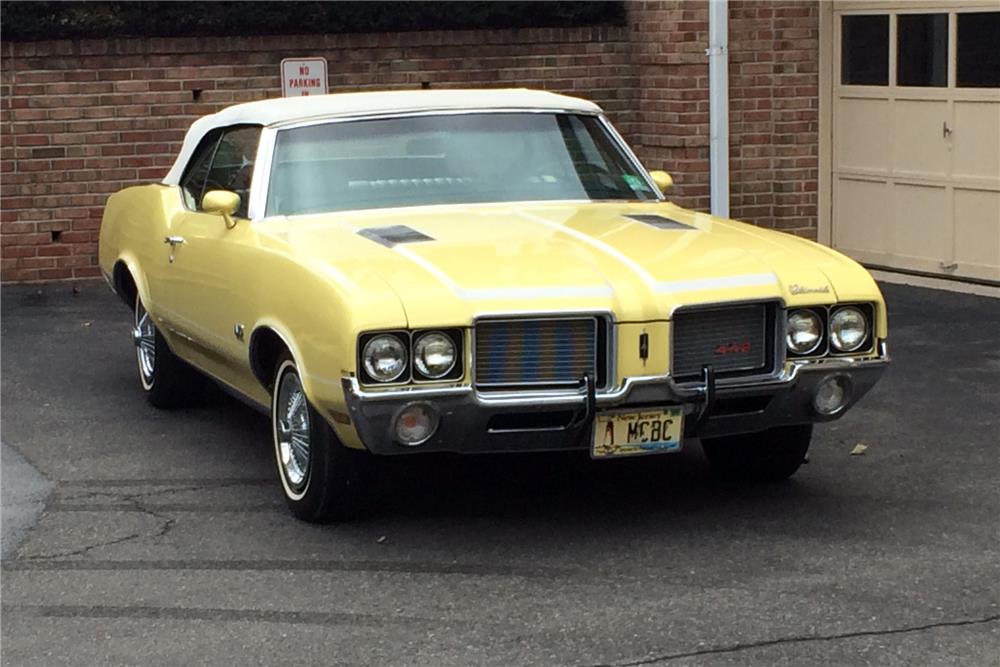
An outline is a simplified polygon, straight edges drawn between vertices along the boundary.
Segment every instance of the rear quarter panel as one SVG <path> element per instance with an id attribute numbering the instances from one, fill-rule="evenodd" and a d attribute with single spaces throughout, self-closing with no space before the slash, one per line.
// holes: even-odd
<path id="1" fill-rule="evenodd" d="M 98 259 L 101 270 L 108 276 L 113 276 L 115 266 L 121 261 L 128 268 L 135 282 L 140 295 L 149 312 L 155 313 L 157 296 L 155 289 L 151 291 L 150 270 L 155 274 L 156 251 L 163 251 L 163 238 L 166 233 L 169 211 L 179 205 L 178 194 L 174 188 L 158 184 L 129 187 L 110 196 L 106 204 L 99 235 Z"/>

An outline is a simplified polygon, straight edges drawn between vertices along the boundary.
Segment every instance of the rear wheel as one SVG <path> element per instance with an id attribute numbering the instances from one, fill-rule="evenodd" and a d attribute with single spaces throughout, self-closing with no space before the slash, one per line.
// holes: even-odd
<path id="1" fill-rule="evenodd" d="M 702 440 L 702 447 L 714 474 L 723 479 L 730 481 L 750 483 L 766 483 L 782 481 L 792 476 L 804 462 L 811 441 L 812 424 L 779 427 L 756 433 Z"/>
<path id="2" fill-rule="evenodd" d="M 136 351 L 136 357 L 140 382 L 150 404 L 158 408 L 173 408 L 188 404 L 199 394 L 201 387 L 201 378 L 188 366 L 172 352 L 157 328 L 139 296 L 137 296 L 134 310 L 135 316 L 132 336 Z"/>
<path id="3" fill-rule="evenodd" d="M 293 514 L 303 520 L 314 523 L 349 520 L 357 517 L 368 504 L 372 487 L 373 460 L 368 452 L 350 449 L 340 442 L 333 430 L 307 400 L 295 361 L 286 353 L 278 361 L 272 388 L 272 425 L 276 462 L 286 501 Z"/>

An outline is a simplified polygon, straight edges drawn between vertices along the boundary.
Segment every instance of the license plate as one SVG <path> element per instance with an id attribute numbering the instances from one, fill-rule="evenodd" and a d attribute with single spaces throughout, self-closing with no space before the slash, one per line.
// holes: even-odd
<path id="1" fill-rule="evenodd" d="M 591 449 L 591 457 L 597 459 L 680 451 L 683 431 L 683 410 L 680 406 L 663 409 L 655 409 L 639 411 L 598 413 L 595 420 L 594 436 Z"/>

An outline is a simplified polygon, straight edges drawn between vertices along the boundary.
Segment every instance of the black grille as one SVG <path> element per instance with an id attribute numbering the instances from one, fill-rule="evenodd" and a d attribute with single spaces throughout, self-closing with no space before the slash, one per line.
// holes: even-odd
<path id="1" fill-rule="evenodd" d="M 767 303 L 711 309 L 683 311 L 676 313 L 673 319 L 673 329 L 672 376 L 680 378 L 700 376 L 703 365 L 711 365 L 718 376 L 759 373 L 768 371 L 773 367 L 774 323 L 774 306 Z"/>
<path id="2" fill-rule="evenodd" d="M 596 380 L 597 386 L 603 386 L 606 376 L 606 338 L 604 319 L 589 317 L 568 319 L 539 319 L 480 321 L 475 327 L 475 380 L 477 387 L 488 389 L 540 389 L 578 386 L 584 375 L 590 373 Z"/>

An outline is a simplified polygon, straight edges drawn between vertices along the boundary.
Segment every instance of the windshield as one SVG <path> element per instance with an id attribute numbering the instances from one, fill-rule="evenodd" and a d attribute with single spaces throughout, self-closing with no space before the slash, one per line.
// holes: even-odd
<path id="1" fill-rule="evenodd" d="M 658 196 L 596 117 L 559 113 L 518 113 L 469 113 L 327 123 L 283 130 L 277 133 L 267 198 L 267 215 L 291 215 L 333 211 L 422 205 L 570 199 L 615 200 L 654 200 Z"/>

